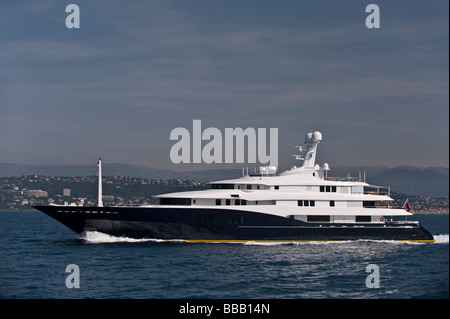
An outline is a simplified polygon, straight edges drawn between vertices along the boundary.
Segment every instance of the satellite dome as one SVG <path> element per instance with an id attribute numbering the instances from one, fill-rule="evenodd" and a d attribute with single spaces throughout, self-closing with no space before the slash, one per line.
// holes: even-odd
<path id="1" fill-rule="evenodd" d="M 312 138 L 310 139 L 314 142 L 320 142 L 322 139 L 322 134 L 318 131 L 314 131 L 316 132 L 312 133 Z"/>
<path id="2" fill-rule="evenodd" d="M 312 132 L 308 132 L 306 135 L 306 141 L 310 141 L 312 139 L 313 135 L 313 133 Z"/>

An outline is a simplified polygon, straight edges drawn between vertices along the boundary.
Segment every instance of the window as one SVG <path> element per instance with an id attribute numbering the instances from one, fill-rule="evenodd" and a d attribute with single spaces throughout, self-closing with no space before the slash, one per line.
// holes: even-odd
<path id="1" fill-rule="evenodd" d="M 276 190 L 279 190 L 279 186 L 274 186 L 275 191 Z"/>
<path id="2" fill-rule="evenodd" d="M 335 192 L 337 191 L 337 187 L 335 186 L 320 186 L 320 192 Z"/>
<path id="3" fill-rule="evenodd" d="M 196 215 L 196 220 L 198 224 L 212 224 L 213 222 L 213 216 L 211 215 L 202 214 L 200 215 Z"/>
<path id="4" fill-rule="evenodd" d="M 250 185 L 246 185 L 246 189 L 251 190 L 252 189 L 252 185 L 248 184 Z"/>
<path id="5" fill-rule="evenodd" d="M 235 205 L 241 205 L 241 200 L 237 199 L 235 201 Z"/>
<path id="6" fill-rule="evenodd" d="M 363 201 L 363 207 L 375 207 L 375 201 Z"/>
<path id="7" fill-rule="evenodd" d="M 298 200 L 298 206 L 302 206 L 307 207 L 309 206 L 314 207 L 315 205 L 315 200 Z"/>
<path id="8" fill-rule="evenodd" d="M 241 200 L 241 205 L 247 205 L 247 201 L 245 200 Z"/>
<path id="9" fill-rule="evenodd" d="M 234 184 L 212 184 L 212 189 L 235 189 Z"/>
<path id="10" fill-rule="evenodd" d="M 234 194 L 232 194 L 231 197 L 238 198 L 239 196 L 240 195 Z"/>
<path id="11" fill-rule="evenodd" d="M 229 206 L 230 204 L 230 199 L 226 199 L 226 205 Z"/>
<path id="12" fill-rule="evenodd" d="M 187 206 L 191 205 L 191 199 L 189 198 L 160 198 L 160 205 L 183 205 Z"/>
<path id="13" fill-rule="evenodd" d="M 332 200 L 329 202 L 330 206 L 331 207 L 335 207 L 335 201 Z"/>
<path id="14" fill-rule="evenodd" d="M 245 216 L 241 215 L 230 215 L 230 219 L 229 220 L 230 224 L 245 224 Z"/>
<path id="15" fill-rule="evenodd" d="M 216 199 L 216 205 L 221 205 L 221 199 Z"/>
<path id="16" fill-rule="evenodd" d="M 371 222 L 371 216 L 356 216 L 356 222 Z"/>
<path id="17" fill-rule="evenodd" d="M 330 222 L 330 216 L 328 215 L 308 215 L 307 217 L 307 221 L 310 222 Z"/>

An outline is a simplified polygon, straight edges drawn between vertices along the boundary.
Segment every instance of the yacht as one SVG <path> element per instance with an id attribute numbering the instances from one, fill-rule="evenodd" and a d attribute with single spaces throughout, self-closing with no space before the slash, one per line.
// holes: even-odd
<path id="1" fill-rule="evenodd" d="M 101 159 L 98 163 L 99 168 L 98 205 L 94 207 L 63 205 L 33 206 L 78 233 L 96 231 L 119 237 L 148 238 L 167 240 L 202 241 L 216 242 L 221 241 L 233 242 L 262 241 L 289 242 L 316 241 L 375 240 L 434 241 L 433 236 L 416 221 L 406 220 L 412 215 L 407 204 L 403 207 L 393 207 L 389 188 L 366 183 L 365 179 L 348 177 L 340 178 L 328 177 L 329 166 L 326 162 L 321 166 L 315 163 L 318 146 L 322 139 L 322 134 L 317 131 L 307 133 L 304 145 L 298 146 L 299 152 L 294 158 L 302 161 L 302 165 L 294 167 L 277 175 L 277 168 L 272 166 L 260 167 L 258 171 L 251 174 L 244 172 L 240 178 L 211 182 L 209 190 L 189 191 L 155 195 L 160 204 L 154 205 L 103 207 L 101 180 Z"/>

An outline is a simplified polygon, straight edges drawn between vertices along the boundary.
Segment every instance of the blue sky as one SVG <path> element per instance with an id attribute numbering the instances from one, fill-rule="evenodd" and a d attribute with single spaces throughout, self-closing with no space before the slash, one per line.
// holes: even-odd
<path id="1" fill-rule="evenodd" d="M 203 128 L 216 127 L 223 131 L 227 127 L 279 128 L 279 162 L 282 169 L 296 164 L 291 155 L 309 130 L 321 130 L 324 139 L 319 148 L 318 162 L 332 165 L 448 166 L 449 142 L 448 72 L 449 10 L 447 1 L 259 1 L 255 0 L 167 1 L 59 1 L 55 0 L 21 1 L 1 0 L 0 5 L 0 161 L 33 164 L 93 164 L 100 155 L 105 163 L 121 162 L 159 168 L 190 170 L 230 167 L 204 164 L 172 164 L 168 155 L 174 142 L 169 140 L 170 132 L 178 126 L 192 130 L 192 120 L 201 118 Z M 380 7 L 381 29 L 366 29 L 365 6 L 374 2 Z M 81 29 L 67 29 L 65 8 L 70 2 L 80 6 Z"/>

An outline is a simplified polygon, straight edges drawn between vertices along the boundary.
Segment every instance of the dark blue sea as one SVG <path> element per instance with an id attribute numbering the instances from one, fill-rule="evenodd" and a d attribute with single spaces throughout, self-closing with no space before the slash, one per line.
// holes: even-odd
<path id="1" fill-rule="evenodd" d="M 388 241 L 355 241 L 316 243 L 188 243 L 180 241 L 167 242 L 113 237 L 95 232 L 88 233 L 80 237 L 49 217 L 38 211 L 0 212 L 0 298 L 56 298 L 97 298 L 218 299 L 301 299 L 343 298 L 348 299 L 373 298 L 378 299 L 449 298 L 449 215 L 414 215 L 416 219 L 435 236 L 436 243 L 419 243 Z M 377 265 L 379 273 L 379 287 L 367 288 L 366 279 L 374 274 L 365 270 L 370 265 Z M 75 284 L 69 276 L 76 275 L 71 269 L 66 272 L 67 265 L 77 265 L 79 270 L 79 288 L 66 286 L 66 279 Z"/>

